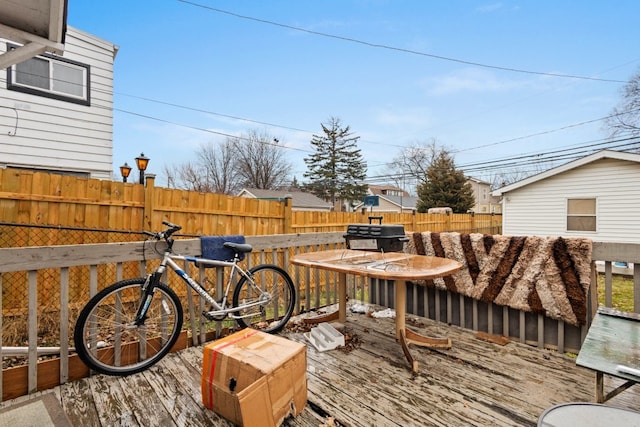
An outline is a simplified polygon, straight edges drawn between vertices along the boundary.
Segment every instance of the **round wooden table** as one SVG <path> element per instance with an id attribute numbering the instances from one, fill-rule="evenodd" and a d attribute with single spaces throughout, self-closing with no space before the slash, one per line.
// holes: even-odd
<path id="1" fill-rule="evenodd" d="M 394 252 L 387 253 L 356 250 L 336 249 L 324 251 L 296 254 L 291 260 L 292 264 L 338 272 L 338 298 L 339 308 L 338 313 L 317 318 L 313 322 L 336 320 L 344 324 L 346 317 L 346 274 L 350 274 L 379 279 L 393 280 L 395 285 L 396 339 L 400 344 L 413 372 L 418 373 L 418 363 L 411 355 L 408 345 L 413 344 L 424 347 L 439 348 L 451 348 L 451 342 L 450 338 L 442 338 L 426 337 L 406 328 L 405 318 L 406 314 L 406 281 L 411 280 L 426 280 L 450 275 L 463 268 L 461 263 L 451 259 Z"/>

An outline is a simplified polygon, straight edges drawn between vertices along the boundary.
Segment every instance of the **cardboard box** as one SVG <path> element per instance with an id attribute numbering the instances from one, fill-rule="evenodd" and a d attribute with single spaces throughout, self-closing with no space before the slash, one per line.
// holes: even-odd
<path id="1" fill-rule="evenodd" d="M 297 342 L 251 329 L 245 329 L 204 346 L 203 369 L 201 385 L 203 405 L 236 424 L 243 426 L 279 426 L 288 415 L 296 416 L 304 409 L 307 399 L 306 364 L 306 345 Z"/>

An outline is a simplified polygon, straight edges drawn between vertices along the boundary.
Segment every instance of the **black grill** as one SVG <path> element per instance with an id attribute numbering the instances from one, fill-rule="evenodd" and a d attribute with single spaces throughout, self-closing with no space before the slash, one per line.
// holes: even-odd
<path id="1" fill-rule="evenodd" d="M 388 252 L 402 252 L 404 247 L 404 243 L 410 240 L 405 236 L 404 226 L 400 225 L 355 224 L 351 224 L 347 226 L 347 232 L 344 236 L 346 243 L 348 249 L 353 249 Z"/>

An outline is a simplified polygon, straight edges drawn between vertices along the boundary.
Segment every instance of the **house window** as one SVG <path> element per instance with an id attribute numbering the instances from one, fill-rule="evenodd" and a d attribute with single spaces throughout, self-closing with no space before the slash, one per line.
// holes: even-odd
<path id="1" fill-rule="evenodd" d="M 596 201 L 595 197 L 590 199 L 567 199 L 567 231 L 596 231 Z"/>
<path id="2" fill-rule="evenodd" d="M 90 66 L 50 55 L 43 54 L 11 66 L 7 71 L 7 89 L 86 105 L 90 105 L 89 86 Z M 15 47 L 9 45 L 9 49 Z"/>

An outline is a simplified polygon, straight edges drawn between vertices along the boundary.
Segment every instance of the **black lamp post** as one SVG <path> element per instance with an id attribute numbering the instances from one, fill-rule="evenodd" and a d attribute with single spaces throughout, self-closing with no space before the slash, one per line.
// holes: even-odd
<path id="1" fill-rule="evenodd" d="M 122 176 L 123 182 L 127 183 L 127 179 L 130 173 L 132 168 L 125 162 L 125 164 L 121 166 L 120 167 L 120 171 Z"/>
<path id="2" fill-rule="evenodd" d="M 135 159 L 137 166 L 138 169 L 140 173 L 139 183 L 144 185 L 144 173 L 147 167 L 150 160 L 150 159 L 144 156 L 144 153 L 141 153 L 140 156 L 136 157 Z"/>

